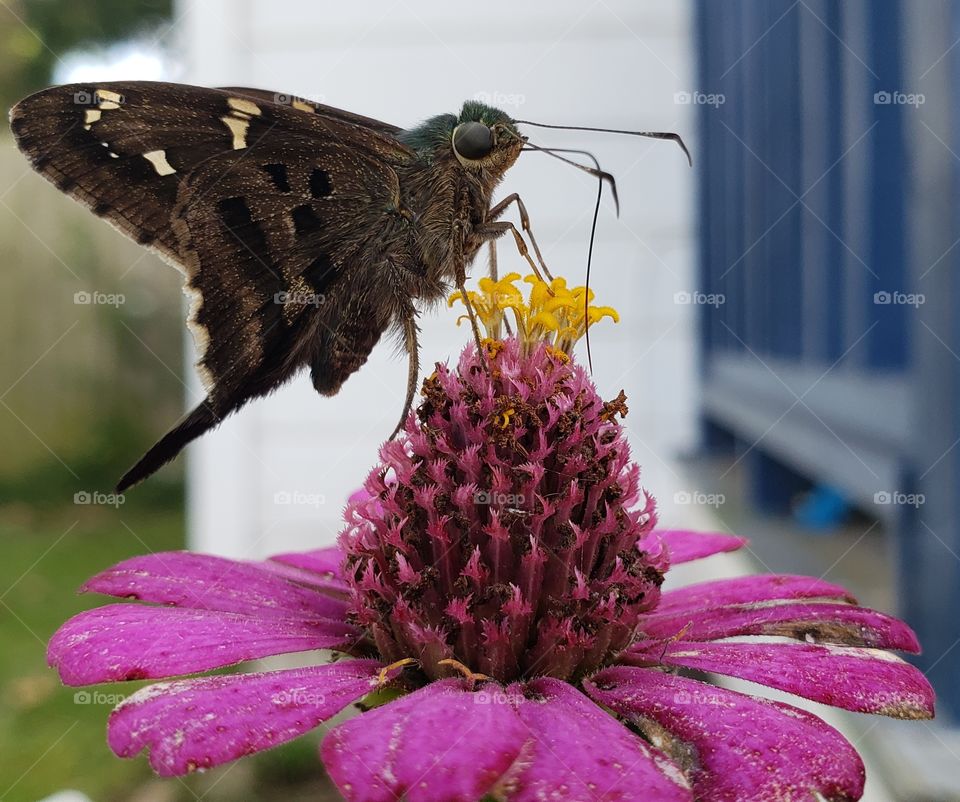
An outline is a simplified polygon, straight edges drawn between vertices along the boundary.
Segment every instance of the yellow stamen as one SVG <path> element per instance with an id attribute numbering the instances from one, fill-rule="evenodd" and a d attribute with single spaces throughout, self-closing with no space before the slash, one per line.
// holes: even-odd
<path id="1" fill-rule="evenodd" d="M 538 326 L 550 332 L 557 332 L 562 328 L 557 316 L 550 311 L 540 311 L 530 319 L 530 323 L 534 326 Z"/>
<path id="2" fill-rule="evenodd" d="M 496 416 L 495 420 L 499 421 L 499 426 L 502 430 L 508 427 L 511 419 L 516 413 L 515 409 L 511 407 L 503 411 Z"/>
<path id="3" fill-rule="evenodd" d="M 392 671 L 412 665 L 416 665 L 419 661 L 413 658 L 404 658 L 389 665 L 382 668 L 378 675 L 377 682 L 377 686 L 387 684 L 392 678 L 388 676 Z"/>
<path id="4" fill-rule="evenodd" d="M 684 625 L 679 631 L 669 638 L 664 641 L 664 647 L 659 659 L 658 662 L 662 662 L 670 646 L 674 643 L 681 641 L 686 633 L 694 623 L 691 621 Z"/>
<path id="5" fill-rule="evenodd" d="M 510 273 L 497 280 L 485 276 L 477 282 L 478 291 L 466 290 L 466 295 L 487 335 L 484 347 L 490 357 L 495 357 L 499 351 L 486 343 L 502 340 L 505 319 L 508 311 L 512 317 L 516 333 L 527 353 L 540 342 L 545 342 L 557 353 L 569 355 L 577 341 L 583 337 L 587 328 L 605 318 L 619 323 L 619 314 L 610 306 L 593 306 L 594 293 L 583 287 L 568 287 L 565 278 L 556 277 L 548 284 L 534 274 L 523 277 L 522 281 L 529 285 L 528 297 L 515 285 L 522 277 L 517 273 Z M 463 292 L 457 291 L 448 296 L 448 305 L 452 307 L 455 302 L 464 302 Z M 457 321 L 458 325 L 468 317 L 460 316 Z M 504 428 L 508 425 L 509 419 L 503 421 Z"/>
<path id="6" fill-rule="evenodd" d="M 611 318 L 615 323 L 619 323 L 619 315 L 614 308 L 606 306 L 602 307 L 589 307 L 589 317 L 591 325 L 605 317 Z"/>
<path id="7" fill-rule="evenodd" d="M 470 670 L 466 665 L 455 659 L 449 658 L 438 661 L 437 665 L 449 665 L 461 673 L 469 681 L 474 682 L 490 680 L 490 676 L 480 673 L 476 673 Z"/>

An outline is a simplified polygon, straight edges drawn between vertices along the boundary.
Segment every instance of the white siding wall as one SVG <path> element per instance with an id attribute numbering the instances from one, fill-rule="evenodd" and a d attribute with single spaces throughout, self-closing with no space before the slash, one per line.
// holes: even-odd
<path id="1" fill-rule="evenodd" d="M 183 0 L 178 10 L 187 59 L 185 81 L 209 85 L 246 85 L 288 92 L 406 126 L 438 113 L 456 112 L 464 99 L 483 96 L 515 116 L 546 122 L 681 131 L 695 151 L 691 106 L 675 103 L 675 93 L 693 89 L 687 3 L 613 0 L 591 4 L 573 0 L 532 4 L 491 0 L 481 5 L 437 2 L 318 3 L 294 0 Z M 406 366 L 393 343 L 383 342 L 335 400 L 318 397 L 305 376 L 268 399 L 253 403 L 191 449 L 189 467 L 190 538 L 193 548 L 246 556 L 331 543 L 337 533 L 343 500 L 370 468 L 379 443 L 392 429 L 401 409 Z M 607 197 L 598 232 L 593 282 L 600 301 L 615 304 L 623 316 L 622 324 L 593 330 L 594 375 L 604 395 L 613 396 L 622 386 L 629 395 L 631 436 L 638 459 L 649 467 L 648 480 L 669 470 L 662 461 L 691 444 L 693 436 L 694 368 L 693 307 L 675 304 L 674 293 L 691 289 L 694 254 L 692 228 L 693 173 L 673 144 L 626 137 L 531 131 L 535 142 L 591 148 L 619 181 L 622 214 L 618 221 Z M 527 153 L 510 172 L 500 194 L 518 190 L 526 202 L 547 261 L 554 272 L 582 281 L 595 187 L 593 179 L 543 156 Z M 469 334 L 447 313 L 428 313 L 423 320 L 423 365 L 456 356 Z M 508 239 L 499 249 L 501 272 L 523 267 Z M 474 276 L 486 265 L 478 258 Z"/>

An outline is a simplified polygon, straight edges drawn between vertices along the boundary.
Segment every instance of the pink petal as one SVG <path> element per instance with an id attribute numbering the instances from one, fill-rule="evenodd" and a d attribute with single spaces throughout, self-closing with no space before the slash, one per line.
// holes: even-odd
<path id="1" fill-rule="evenodd" d="M 305 616 L 344 619 L 346 602 L 292 583 L 256 564 L 188 552 L 168 552 L 139 556 L 125 561 L 95 576 L 86 582 L 82 589 L 114 596 L 196 609 L 216 610 L 263 616 Z"/>
<path id="2" fill-rule="evenodd" d="M 856 648 L 790 643 L 712 643 L 672 642 L 666 646 L 662 643 L 648 643 L 643 650 L 651 663 L 659 663 L 737 677 L 791 693 L 822 703 L 858 712 L 880 714 L 909 719 L 933 718 L 934 691 L 921 671 L 889 652 Z M 631 654 L 638 657 L 642 650 L 634 649 Z"/>
<path id="3" fill-rule="evenodd" d="M 338 599 L 345 599 L 349 594 L 350 589 L 346 582 L 330 574 L 317 573 L 311 570 L 298 567 L 271 558 L 259 564 L 263 569 L 288 581 L 331 596 Z"/>
<path id="4" fill-rule="evenodd" d="M 270 560 L 288 565 L 335 579 L 343 580 L 342 567 L 345 557 L 344 552 L 338 547 L 334 546 L 303 552 L 285 553 L 271 556 Z"/>
<path id="5" fill-rule="evenodd" d="M 667 544 L 670 555 L 670 564 L 677 564 L 707 557 L 717 553 L 735 551 L 748 543 L 748 539 L 720 533 L 707 533 L 685 530 L 658 529 L 654 532 Z"/>
<path id="6" fill-rule="evenodd" d="M 709 607 L 774 600 L 813 598 L 836 599 L 854 603 L 855 599 L 841 586 L 811 577 L 789 575 L 759 574 L 699 583 L 663 592 L 656 608 L 658 613 L 668 610 L 697 610 Z"/>
<path id="7" fill-rule="evenodd" d="M 523 762 L 528 765 L 509 785 L 509 802 L 536 802 L 540 800 L 589 800 L 593 802 L 608 802 L 644 799 L 666 802 L 693 799 L 689 784 L 676 764 L 654 749 L 569 684 L 552 678 L 540 678 L 525 686 L 512 685 L 505 694 L 515 699 L 518 713 L 529 729 L 534 741 L 532 754 L 525 751 Z"/>
<path id="8" fill-rule="evenodd" d="M 654 613 L 641 619 L 640 629 L 648 638 L 665 640 L 675 637 L 696 641 L 707 641 L 743 635 L 775 635 L 848 645 L 919 652 L 919 644 L 914 633 L 905 623 L 877 611 L 844 603 L 791 602 L 734 605 L 705 609 L 691 613 L 685 610 Z"/>
<path id="9" fill-rule="evenodd" d="M 363 660 L 264 673 L 215 676 L 154 684 L 125 699 L 111 714 L 108 727 L 108 743 L 119 757 L 133 757 L 145 748 L 149 750 L 150 765 L 160 776 L 174 776 L 213 766 L 284 743 L 315 727 L 373 689 L 380 665 L 377 661 Z"/>
<path id="10" fill-rule="evenodd" d="M 469 692 L 463 680 L 451 679 L 434 682 L 408 695 L 339 725 L 325 739 L 322 745 L 322 756 L 329 773 L 345 797 L 352 802 L 395 802 L 401 798 L 410 802 L 476 802 L 491 790 L 514 763 L 530 736 L 528 731 L 509 703 L 490 701 L 490 694 Z"/>
<path id="11" fill-rule="evenodd" d="M 818 718 L 792 706 L 759 699 L 652 669 L 617 667 L 602 672 L 583 685 L 594 699 L 641 725 L 651 720 L 694 749 L 693 763 L 694 797 L 712 802 L 754 800 L 813 800 L 815 790 L 830 800 L 858 800 L 863 793 L 864 769 L 858 754 L 841 735 Z"/>
<path id="12" fill-rule="evenodd" d="M 272 655 L 333 647 L 348 642 L 357 636 L 356 630 L 346 624 L 326 619 L 261 618 L 242 614 L 171 607 L 154 607 L 130 604 L 114 604 L 83 612 L 66 622 L 51 638 L 47 653 L 48 664 L 58 668 L 63 682 L 70 685 L 166 677 L 207 670 Z"/>

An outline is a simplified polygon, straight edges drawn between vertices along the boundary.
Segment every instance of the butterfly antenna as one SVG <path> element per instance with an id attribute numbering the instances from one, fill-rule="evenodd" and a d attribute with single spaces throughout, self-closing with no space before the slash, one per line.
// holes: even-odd
<path id="1" fill-rule="evenodd" d="M 540 148 L 532 147 L 532 149 L 551 154 L 558 152 L 579 154 L 587 157 L 596 165 L 594 174 L 598 176 L 598 192 L 593 215 L 586 268 L 584 322 L 585 327 L 584 331 L 589 368 L 592 374 L 592 354 L 589 329 L 589 302 L 592 255 L 596 229 L 602 196 L 603 182 L 603 175 L 609 175 L 602 170 L 598 161 L 591 152 L 579 149 L 559 148 Z M 616 199 L 615 185 L 614 183 L 614 196 Z"/>
<path id="2" fill-rule="evenodd" d="M 672 132 L 636 131 L 618 129 L 612 129 L 537 123 L 529 121 L 515 120 L 514 124 L 521 124 L 550 129 L 569 130 L 620 134 L 672 141 L 676 142 L 687 158 L 688 164 L 692 167 L 692 157 L 680 134 Z"/>
<path id="3" fill-rule="evenodd" d="M 554 148 L 544 148 L 533 144 L 527 141 L 524 147 L 534 151 L 541 152 L 572 166 L 597 178 L 602 182 L 605 181 L 609 183 L 615 204 L 617 215 L 619 215 L 619 202 L 615 179 L 613 175 L 599 168 L 592 168 L 572 160 L 559 155 L 557 152 L 575 152 L 587 154 L 593 159 L 592 155 L 585 151 L 576 151 Z"/>
<path id="4" fill-rule="evenodd" d="M 598 192 L 594 209 L 588 251 L 588 256 L 586 268 L 584 306 L 584 333 L 589 369 L 592 375 L 593 370 L 592 363 L 592 353 L 590 337 L 589 303 L 590 299 L 590 283 L 592 256 L 596 230 L 601 202 L 603 186 L 603 181 L 598 179 Z M 599 164 L 595 157 L 587 151 L 579 151 L 572 150 L 568 152 L 576 152 L 591 157 L 599 170 Z"/>

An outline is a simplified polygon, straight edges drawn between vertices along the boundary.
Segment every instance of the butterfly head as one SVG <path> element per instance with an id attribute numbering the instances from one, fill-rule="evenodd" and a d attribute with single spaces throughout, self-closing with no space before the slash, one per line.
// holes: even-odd
<path id="1" fill-rule="evenodd" d="M 467 170 L 482 173 L 496 181 L 517 159 L 527 139 L 520 134 L 511 118 L 502 111 L 477 101 L 466 101 L 458 115 L 449 114 L 431 118 L 417 127 L 401 133 L 400 139 L 415 149 L 427 160 L 437 163 L 457 163 Z"/>
<path id="2" fill-rule="evenodd" d="M 456 159 L 467 169 L 481 169 L 502 173 L 516 161 L 526 141 L 518 131 L 511 118 L 502 111 L 477 101 L 466 101 L 450 134 L 450 146 Z"/>

